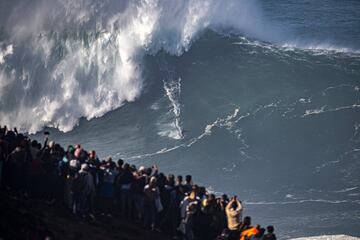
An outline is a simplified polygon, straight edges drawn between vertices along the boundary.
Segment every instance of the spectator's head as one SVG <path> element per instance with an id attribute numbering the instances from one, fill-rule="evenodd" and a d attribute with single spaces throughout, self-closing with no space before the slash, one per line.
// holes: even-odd
<path id="1" fill-rule="evenodd" d="M 130 171 L 130 165 L 127 163 L 125 163 L 123 167 L 124 171 Z"/>
<path id="2" fill-rule="evenodd" d="M 189 204 L 186 208 L 186 211 L 190 214 L 191 214 L 195 213 L 198 207 L 197 202 L 194 201 L 190 203 Z"/>
<path id="3" fill-rule="evenodd" d="M 191 184 L 192 178 L 192 176 L 190 175 L 186 175 L 185 180 L 187 184 Z"/>
<path id="4" fill-rule="evenodd" d="M 191 191 L 189 195 L 189 198 L 193 200 L 197 199 L 196 198 L 196 191 Z"/>
<path id="5" fill-rule="evenodd" d="M 35 140 L 34 139 L 31 143 L 31 145 L 33 148 L 37 148 L 38 142 Z"/>
<path id="6" fill-rule="evenodd" d="M 246 225 L 250 226 L 251 224 L 251 217 L 250 216 L 246 216 L 246 218 L 245 216 L 243 221 L 244 225 Z"/>
<path id="7" fill-rule="evenodd" d="M 90 151 L 89 156 L 90 159 L 95 159 L 96 157 L 96 152 L 97 151 L 94 150 Z"/>
<path id="8" fill-rule="evenodd" d="M 74 154 L 75 158 L 79 159 L 81 155 L 82 149 L 80 148 L 76 148 L 74 152 Z"/>
<path id="9" fill-rule="evenodd" d="M 118 159 L 117 164 L 120 169 L 123 165 L 124 163 L 124 160 L 120 159 Z"/>
<path id="10" fill-rule="evenodd" d="M 48 144 L 48 146 L 50 149 L 54 148 L 55 142 L 54 141 L 50 141 Z"/>
<path id="11" fill-rule="evenodd" d="M 71 154 L 74 154 L 75 149 L 74 148 L 72 145 L 69 145 L 67 149 L 67 152 Z"/>
<path id="12" fill-rule="evenodd" d="M 150 178 L 149 185 L 153 186 L 157 186 L 156 185 L 157 180 L 154 176 Z"/>
<path id="13" fill-rule="evenodd" d="M 140 174 L 144 174 L 146 169 L 145 168 L 144 166 L 140 166 L 138 170 L 138 171 Z"/>
<path id="14" fill-rule="evenodd" d="M 167 178 L 167 185 L 171 186 L 175 186 L 175 178 L 173 174 L 169 174 Z"/>
<path id="15" fill-rule="evenodd" d="M 182 175 L 178 175 L 177 178 L 177 184 L 180 185 L 182 184 L 183 180 L 183 179 Z"/>
<path id="16" fill-rule="evenodd" d="M 269 233 L 273 233 L 274 231 L 274 227 L 272 225 L 268 225 L 270 226 L 267 226 L 267 232 Z"/>

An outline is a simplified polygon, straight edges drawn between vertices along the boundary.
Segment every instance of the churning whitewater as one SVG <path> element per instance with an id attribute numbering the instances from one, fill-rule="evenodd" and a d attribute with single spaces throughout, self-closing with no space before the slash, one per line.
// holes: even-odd
<path id="1" fill-rule="evenodd" d="M 276 1 L 232 0 L 223 1 L 209 0 L 177 1 L 155 0 L 123 1 L 21 0 L 2 0 L 0 4 L 0 124 L 18 128 L 43 141 L 42 130 L 50 131 L 52 139 L 64 145 L 80 143 L 88 149 L 95 149 L 101 157 L 110 156 L 123 159 L 138 166 L 157 163 L 164 172 L 178 174 L 192 174 L 196 181 L 216 193 L 237 194 L 243 201 L 246 213 L 262 224 L 273 223 L 280 239 L 319 236 L 312 239 L 352 239 L 360 236 L 360 37 L 360 2 L 356 0 L 338 1 L 334 0 L 312 1 L 280 0 Z"/>
<path id="2" fill-rule="evenodd" d="M 1 38 L 0 68 L 1 86 L 1 114 L 0 121 L 5 124 L 19 126 L 23 131 L 35 132 L 40 130 L 45 126 L 55 127 L 62 131 L 69 131 L 77 124 L 80 117 L 86 117 L 88 120 L 102 115 L 121 106 L 126 102 L 134 101 L 140 95 L 144 85 L 142 72 L 144 54 L 155 54 L 161 49 L 171 54 L 180 55 L 189 49 L 193 41 L 199 37 L 204 30 L 209 28 L 217 30 L 234 29 L 257 35 L 264 35 L 261 17 L 255 4 L 247 1 L 231 1 L 224 3 L 217 1 L 120 1 L 85 1 L 76 2 L 67 0 L 57 1 L 39 1 L 25 2 L 2 1 Z M 25 119 L 19 116 L 29 116 Z"/>

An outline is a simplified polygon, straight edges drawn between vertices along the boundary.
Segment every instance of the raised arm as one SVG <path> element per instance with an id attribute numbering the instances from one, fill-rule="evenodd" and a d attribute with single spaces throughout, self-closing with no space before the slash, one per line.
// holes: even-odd
<path id="1" fill-rule="evenodd" d="M 236 199 L 237 205 L 236 211 L 240 211 L 244 208 L 243 207 L 241 203 L 238 199 Z"/>

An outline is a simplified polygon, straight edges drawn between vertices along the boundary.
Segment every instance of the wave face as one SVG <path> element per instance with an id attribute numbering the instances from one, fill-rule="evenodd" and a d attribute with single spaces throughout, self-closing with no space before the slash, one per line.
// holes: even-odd
<path id="1" fill-rule="evenodd" d="M 289 0 L 267 1 L 123 1 L 104 1 L 76 4 L 71 1 L 36 1 L 31 9 L 26 1 L 0 1 L 1 44 L 0 61 L 0 123 L 21 126 L 23 131 L 35 132 L 47 125 L 53 139 L 63 144 L 81 143 L 88 149 L 96 149 L 100 157 L 111 155 L 115 158 L 122 158 L 138 166 L 157 163 L 165 173 L 192 174 L 195 181 L 216 193 L 236 194 L 244 200 L 247 215 L 260 225 L 274 224 L 280 239 L 340 234 L 359 236 L 360 154 L 360 1 L 301 1 Z M 42 140 L 41 132 L 32 137 Z M 30 13 L 18 14 L 29 7 Z"/>
<path id="2" fill-rule="evenodd" d="M 163 49 L 170 54 L 179 55 L 190 48 L 191 44 L 205 29 L 212 28 L 220 31 L 225 28 L 230 28 L 256 35 L 264 35 L 261 17 L 254 3 L 247 1 L 232 1 L 224 2 L 212 0 L 190 1 L 143 0 L 139 1 L 75 1 L 65 0 L 53 1 L 37 0 L 32 2 L 26 1 L 2 1 L 1 6 L 3 13 L 1 17 L 0 60 L 0 94 L 1 98 L 0 113 L 0 123 L 17 126 L 24 131 L 35 132 L 40 130 L 45 126 L 55 127 L 62 131 L 69 131 L 77 124 L 80 117 L 90 119 L 101 116 L 106 113 L 138 98 L 143 88 L 142 63 L 145 54 L 154 54 Z M 28 116 L 26 119 L 20 116 Z"/>

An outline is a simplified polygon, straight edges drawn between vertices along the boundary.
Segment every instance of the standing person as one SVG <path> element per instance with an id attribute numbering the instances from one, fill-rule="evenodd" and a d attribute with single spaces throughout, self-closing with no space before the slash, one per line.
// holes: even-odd
<path id="1" fill-rule="evenodd" d="M 133 188 L 134 199 L 134 203 L 137 215 L 137 217 L 140 221 L 143 217 L 144 203 L 144 190 L 148 176 L 146 175 L 145 168 L 144 166 L 141 166 L 135 176 L 134 184 L 132 190 Z"/>
<path id="2" fill-rule="evenodd" d="M 183 240 L 193 240 L 194 238 L 194 234 L 193 229 L 195 221 L 194 220 L 196 212 L 198 205 L 197 207 L 198 202 L 194 201 L 196 202 L 192 202 L 187 206 L 186 213 L 186 217 L 183 219 L 181 224 L 183 224 L 184 225 L 183 230 Z"/>
<path id="3" fill-rule="evenodd" d="M 185 180 L 184 189 L 185 193 L 189 193 L 191 192 L 193 188 L 192 177 L 191 175 L 186 175 Z"/>
<path id="4" fill-rule="evenodd" d="M 85 216 L 89 213 L 92 214 L 92 200 L 94 199 L 95 193 L 95 186 L 93 180 L 88 164 L 82 164 L 79 173 L 80 177 L 83 181 L 84 186 L 80 193 L 80 210 L 82 215 Z"/>
<path id="5" fill-rule="evenodd" d="M 121 206 L 121 210 L 122 214 L 127 216 L 127 218 L 131 218 L 132 210 L 132 198 L 133 200 L 132 193 L 132 186 L 134 182 L 134 177 L 131 171 L 129 164 L 125 163 L 123 169 L 122 173 L 119 177 L 120 185 Z"/>
<path id="6" fill-rule="evenodd" d="M 242 215 L 243 208 L 241 202 L 236 198 L 238 197 L 234 196 L 227 205 L 225 209 L 227 218 L 227 223 L 229 231 L 229 239 L 232 240 L 238 240 L 239 238 L 240 233 L 239 228 L 241 223 Z"/>
<path id="7" fill-rule="evenodd" d="M 181 202 L 179 208 L 180 206 L 180 213 L 181 219 L 184 219 L 186 216 L 186 211 L 189 204 L 193 202 L 200 202 L 200 199 L 198 198 L 195 190 L 192 190 L 190 194 L 184 198 Z"/>
<path id="8" fill-rule="evenodd" d="M 96 196 L 98 192 L 99 176 L 99 172 L 100 162 L 96 154 L 96 150 L 92 150 L 89 154 L 87 161 L 89 167 L 89 171 L 92 177 L 93 181 L 94 188 L 95 190 L 92 194 L 90 200 L 90 211 L 91 213 L 95 213 L 96 207 L 96 203 L 95 205 L 96 200 Z"/>
<path id="9" fill-rule="evenodd" d="M 24 175 L 24 171 L 23 170 L 27 160 L 27 155 L 25 149 L 24 149 L 22 144 L 19 144 L 10 154 L 7 159 L 8 166 L 9 166 L 10 185 L 13 189 L 18 190 L 23 190 Z"/>
<path id="10" fill-rule="evenodd" d="M 102 173 L 102 181 L 100 189 L 101 200 L 102 202 L 101 206 L 103 209 L 102 208 L 102 213 L 103 215 L 107 214 L 108 216 L 112 216 L 111 212 L 113 211 L 114 195 L 114 184 L 115 178 L 117 174 L 116 165 L 112 160 L 111 158 L 108 158 L 107 161 L 104 166 L 101 167 Z"/>
<path id="11" fill-rule="evenodd" d="M 3 165 L 5 161 L 6 157 L 5 147 L 5 143 L 1 138 L 0 140 L 0 189 L 2 186 L 2 179 Z"/>
<path id="12" fill-rule="evenodd" d="M 156 215 L 157 211 L 156 206 L 156 198 L 158 198 L 160 193 L 156 183 L 156 179 L 155 177 L 151 177 L 149 184 L 146 185 L 144 189 L 144 223 L 145 227 L 150 225 L 151 229 L 151 230 L 155 230 Z"/>

